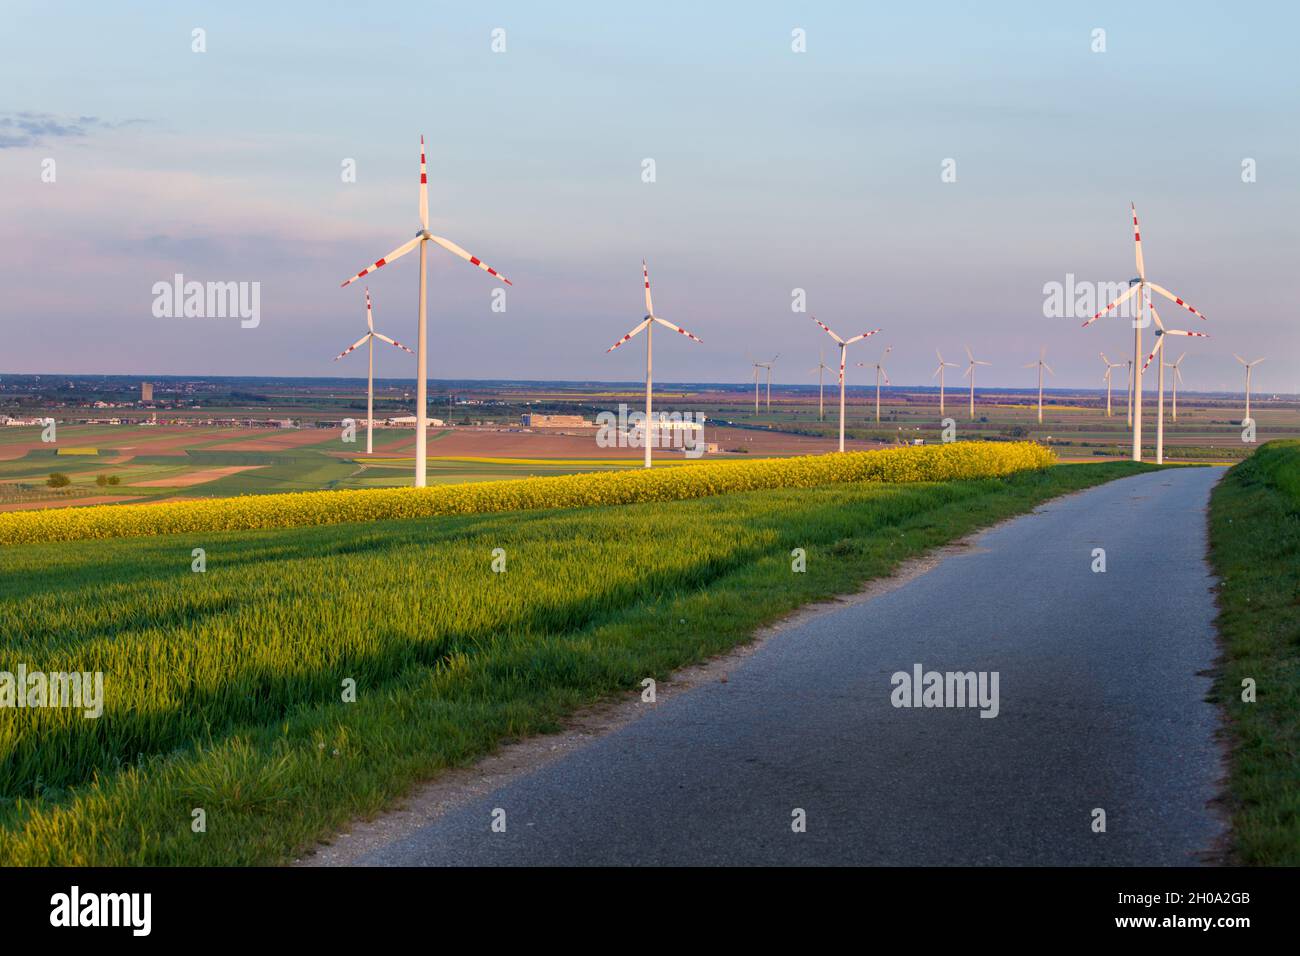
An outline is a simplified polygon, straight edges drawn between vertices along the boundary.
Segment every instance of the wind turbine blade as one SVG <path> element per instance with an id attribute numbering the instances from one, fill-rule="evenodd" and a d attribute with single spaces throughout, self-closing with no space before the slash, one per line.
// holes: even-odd
<path id="1" fill-rule="evenodd" d="M 968 358 L 972 363 L 974 360 L 973 353 L 970 347 L 966 345 L 965 350 L 967 352 Z"/>
<path id="2" fill-rule="evenodd" d="M 1109 304 L 1102 310 L 1097 313 L 1090 319 L 1083 323 L 1083 327 L 1087 327 L 1101 317 L 1125 302 L 1134 295 L 1140 287 L 1139 285 L 1133 285 L 1120 297 Z"/>
<path id="3" fill-rule="evenodd" d="M 880 368 L 884 384 L 889 385 L 891 384 L 886 371 L 883 367 Z"/>
<path id="4" fill-rule="evenodd" d="M 613 351 L 632 338 L 647 327 L 651 323 L 651 318 L 646 318 L 625 335 L 606 351 L 607 353 Z"/>
<path id="5" fill-rule="evenodd" d="M 932 378 L 938 377 L 943 368 L 945 364 L 941 363 L 932 374 Z"/>
<path id="6" fill-rule="evenodd" d="M 973 364 L 987 366 L 991 366 L 990 362 L 980 360 L 976 360 Z"/>
<path id="7" fill-rule="evenodd" d="M 451 252 L 491 275 L 502 280 L 507 285 L 513 285 L 511 281 L 491 267 L 461 247 L 447 239 L 438 236 L 430 235 L 429 238 L 436 243 Z"/>
<path id="8" fill-rule="evenodd" d="M 842 339 L 826 325 L 815 318 L 815 316 L 811 316 L 812 320 L 818 325 L 838 343 L 842 345 L 845 344 L 843 339 Z"/>
<path id="9" fill-rule="evenodd" d="M 971 374 L 974 366 L 973 363 L 966 367 L 966 369 L 963 374 L 963 377 L 969 377 Z"/>
<path id="10" fill-rule="evenodd" d="M 1164 330 L 1163 324 L 1155 307 L 1154 301 L 1149 294 L 1146 297 L 1146 301 L 1147 307 L 1151 312 L 1154 321 L 1158 329 L 1162 331 Z"/>
<path id="11" fill-rule="evenodd" d="M 1033 362 L 1025 364 L 1021 367 L 1025 368 L 1033 368 L 1038 366 L 1039 362 Z"/>
<path id="12" fill-rule="evenodd" d="M 1246 366 L 1250 363 L 1248 363 L 1238 355 L 1235 353 L 1233 353 L 1234 357 L 1238 362 L 1244 366 Z"/>
<path id="13" fill-rule="evenodd" d="M 688 331 L 668 321 L 656 316 L 652 320 L 666 327 L 683 335 L 696 342 L 703 344 L 701 339 Z M 768 367 L 770 372 L 770 364 Z"/>
<path id="14" fill-rule="evenodd" d="M 846 339 L 845 345 L 850 344 L 869 337 L 882 331 L 881 329 L 875 329 L 870 331 L 862 333 L 847 340 Z"/>
<path id="15" fill-rule="evenodd" d="M 1190 337 L 1211 337 L 1206 333 L 1184 330 L 1171 329 L 1167 330 L 1164 330 L 1163 335 L 1172 335 Z"/>
<path id="16" fill-rule="evenodd" d="M 1192 306 L 1163 287 L 1153 282 L 1148 282 L 1147 285 L 1156 292 L 1183 308 L 1205 321 L 1206 317 Z"/>
<path id="17" fill-rule="evenodd" d="M 371 333 L 369 332 L 358 340 L 338 355 L 334 360 L 337 361 L 356 349 L 367 341 L 370 337 Z"/>
<path id="18" fill-rule="evenodd" d="M 944 361 L 940 352 L 936 347 L 936 355 L 940 364 L 940 365 L 944 365 Z"/>
<path id="19" fill-rule="evenodd" d="M 1135 249 L 1135 256 L 1138 276 L 1145 279 L 1145 274 L 1138 218 L 1136 213 L 1135 204 L 1131 203 L 1131 207 L 1133 222 Z"/>
<path id="20" fill-rule="evenodd" d="M 648 277 L 648 267 L 646 262 L 643 258 L 643 270 L 644 296 L 646 312 L 648 316 L 653 315 L 653 309 L 650 285 Z"/>
<path id="21" fill-rule="evenodd" d="M 345 287 L 353 282 L 401 257 L 416 247 L 420 241 L 420 237 L 416 237 L 399 247 L 342 283 L 340 287 Z"/>
<path id="22" fill-rule="evenodd" d="M 365 291 L 367 322 L 370 331 L 374 331 L 372 311 L 371 297 L 367 286 Z"/>
<path id="23" fill-rule="evenodd" d="M 1108 357 L 1101 351 L 1100 356 L 1103 361 L 1108 367 L 1114 363 L 1110 363 Z"/>
<path id="24" fill-rule="evenodd" d="M 377 332 L 372 333 L 376 338 L 395 346 L 413 355 L 415 354 L 412 350 L 401 343 L 382 334 Z"/>
<path id="25" fill-rule="evenodd" d="M 1151 352 L 1147 357 L 1142 367 L 1142 371 L 1145 371 L 1152 361 L 1157 353 L 1162 350 L 1164 339 L 1163 335 L 1158 337 L 1155 345 Z"/>
<path id="26" fill-rule="evenodd" d="M 421 134 L 420 159 L 419 214 L 423 229 L 427 231 L 429 226 L 428 213 L 427 168 L 424 136 Z"/>
<path id="27" fill-rule="evenodd" d="M 1043 366 L 1049 374 L 1054 374 L 1053 369 L 1048 364 L 1044 362 Z"/>

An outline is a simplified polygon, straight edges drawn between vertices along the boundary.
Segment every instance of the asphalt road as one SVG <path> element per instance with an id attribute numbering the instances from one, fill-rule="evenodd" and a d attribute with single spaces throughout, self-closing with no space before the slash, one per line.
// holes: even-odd
<path id="1" fill-rule="evenodd" d="M 1215 709 L 1205 701 L 1214 656 L 1212 578 L 1205 563 L 1207 497 L 1222 468 L 1168 470 L 1121 480 L 1055 502 L 979 536 L 973 547 L 887 594 L 810 619 L 771 637 L 728 676 L 647 708 L 647 715 L 555 761 L 451 810 L 423 828 L 354 860 L 368 865 L 925 864 L 1161 865 L 1195 863 L 1223 832 L 1210 806 L 1222 774 Z M 998 672 L 998 716 L 983 719 L 977 707 L 893 707 L 891 675 L 918 665 L 927 671 Z M 1094 548 L 1106 549 L 1106 573 L 1092 571 Z M 505 810 L 506 832 L 492 832 L 493 809 Z M 1094 807 L 1105 810 L 1105 833 L 1093 833 Z M 806 832 L 792 829 L 796 807 L 806 812 Z"/>

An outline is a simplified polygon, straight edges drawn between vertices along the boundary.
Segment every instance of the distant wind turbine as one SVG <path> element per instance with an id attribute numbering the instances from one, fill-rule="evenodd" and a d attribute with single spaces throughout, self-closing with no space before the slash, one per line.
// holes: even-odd
<path id="1" fill-rule="evenodd" d="M 828 327 L 813 316 L 813 321 L 835 340 L 840 350 L 839 375 L 840 395 L 839 440 L 838 450 L 843 453 L 845 438 L 845 380 L 846 352 L 847 346 L 881 332 L 881 328 L 862 333 L 847 340 L 843 339 Z"/>
<path id="2" fill-rule="evenodd" d="M 824 420 L 824 372 L 830 368 L 824 364 L 824 351 L 819 351 L 819 365 L 813 369 L 809 370 L 810 372 L 817 372 L 819 380 L 819 421 Z"/>
<path id="3" fill-rule="evenodd" d="M 1182 353 L 1177 360 L 1168 366 L 1173 371 L 1172 388 L 1172 421 L 1177 422 L 1177 396 L 1178 386 L 1182 383 L 1182 379 L 1180 366 L 1182 361 L 1186 357 L 1186 353 Z"/>
<path id="4" fill-rule="evenodd" d="M 420 158 L 419 212 L 421 227 L 413 238 L 342 283 L 344 287 L 406 254 L 418 245 L 420 254 L 417 350 L 417 371 L 415 487 L 425 487 L 427 479 L 427 305 L 426 244 L 431 241 L 509 285 L 513 284 L 498 272 L 450 240 L 429 233 L 427 177 L 424 137 L 421 135 Z"/>
<path id="5" fill-rule="evenodd" d="M 974 418 L 975 380 L 975 368 L 979 365 L 990 366 L 991 363 L 975 359 L 971 349 L 968 345 L 966 351 L 968 355 L 969 362 L 964 376 L 968 376 L 970 380 L 969 416 L 972 421 Z"/>
<path id="6" fill-rule="evenodd" d="M 1099 353 L 1102 360 L 1106 366 L 1106 371 L 1103 378 L 1107 389 L 1107 409 L 1106 413 L 1107 417 L 1111 417 L 1111 401 L 1112 373 L 1115 368 L 1124 367 L 1125 363 L 1111 363 L 1104 353 Z"/>
<path id="7" fill-rule="evenodd" d="M 883 365 L 883 360 L 892 350 L 892 344 L 884 349 L 877 363 L 873 366 L 869 366 L 864 363 L 857 363 L 857 366 L 863 368 L 874 367 L 875 373 L 876 398 L 875 403 L 875 422 L 880 423 L 880 395 L 882 376 L 885 385 L 890 385 L 886 370 Z"/>
<path id="8" fill-rule="evenodd" d="M 951 367 L 955 368 L 960 367 L 957 363 L 948 363 L 944 361 L 940 352 L 936 348 L 936 354 L 940 363 L 932 375 L 932 378 L 937 376 L 939 380 L 940 394 L 940 409 L 941 417 L 945 412 L 944 383 L 944 371 L 946 367 Z"/>
<path id="9" fill-rule="evenodd" d="M 1251 419 L 1250 408 L 1250 401 L 1251 375 L 1253 367 L 1266 359 L 1262 358 L 1257 359 L 1252 362 L 1247 362 L 1238 355 L 1234 354 L 1234 358 L 1245 367 L 1246 373 L 1246 390 L 1245 395 L 1246 399 L 1245 414 L 1246 419 Z"/>
<path id="10" fill-rule="evenodd" d="M 371 297 L 367 287 L 365 292 L 368 332 L 336 357 L 336 362 L 363 344 L 368 344 L 368 381 L 367 404 L 367 442 L 366 455 L 373 454 L 372 432 L 373 426 L 373 403 L 374 359 L 373 340 L 377 338 L 409 353 L 414 354 L 410 348 L 374 330 Z"/>
<path id="11" fill-rule="evenodd" d="M 652 448 L 655 430 L 652 426 L 652 340 L 653 324 L 657 323 L 694 341 L 702 344 L 702 340 L 686 330 L 654 314 L 647 265 L 643 259 L 643 277 L 646 314 L 643 321 L 626 334 L 607 350 L 607 354 L 613 351 L 644 330 L 647 334 L 646 369 L 646 403 L 644 428 L 645 460 L 644 468 L 651 468 Z"/>
<path id="12" fill-rule="evenodd" d="M 1032 368 L 1037 367 L 1038 371 L 1038 399 L 1037 420 L 1040 425 L 1043 421 L 1043 374 L 1044 370 L 1051 374 L 1055 373 L 1045 361 L 1045 354 L 1046 348 L 1044 345 L 1040 350 L 1040 359 L 1035 362 L 1027 363 L 1023 368 Z"/>
<path id="13" fill-rule="evenodd" d="M 767 369 L 767 387 L 766 408 L 770 413 L 770 396 L 772 369 L 779 354 L 767 362 L 752 361 L 754 373 L 754 404 L 756 416 L 759 410 L 759 397 L 760 369 Z"/>

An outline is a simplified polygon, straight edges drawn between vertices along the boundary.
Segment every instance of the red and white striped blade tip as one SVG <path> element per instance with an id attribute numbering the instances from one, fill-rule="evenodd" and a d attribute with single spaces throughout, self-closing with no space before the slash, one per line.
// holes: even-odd
<path id="1" fill-rule="evenodd" d="M 696 342 L 703 344 L 702 340 L 690 332 L 668 321 L 656 316 L 654 320 L 660 324 L 687 337 Z M 763 366 L 768 368 L 770 373 L 770 365 Z"/>
<path id="2" fill-rule="evenodd" d="M 502 281 L 507 285 L 514 285 L 510 280 L 493 268 L 455 243 L 442 237 L 430 235 L 429 239 L 473 265 Z"/>
<path id="3" fill-rule="evenodd" d="M 412 250 L 420 241 L 420 237 L 416 237 L 399 247 L 342 283 L 340 287 L 345 287 L 372 272 L 388 264 Z"/>
<path id="4" fill-rule="evenodd" d="M 653 310 L 652 299 L 648 274 L 648 267 L 646 262 L 643 258 L 643 272 L 644 298 L 647 315 L 653 315 Z"/>
<path id="5" fill-rule="evenodd" d="M 1135 204 L 1131 203 L 1131 209 L 1133 222 L 1135 249 L 1135 260 L 1139 277 L 1145 278 L 1144 271 L 1144 265 L 1141 244 L 1139 220 L 1136 213 Z"/>
<path id="6" fill-rule="evenodd" d="M 1176 304 L 1202 319 L 1208 321 L 1204 315 L 1182 299 L 1163 287 L 1153 282 L 1148 282 L 1147 285 L 1154 290 Z"/>
<path id="7" fill-rule="evenodd" d="M 1118 306 L 1132 297 L 1140 286 L 1134 285 L 1129 288 L 1123 295 L 1106 306 L 1105 308 L 1083 323 L 1082 327 L 1086 327 Z"/>
<path id="8" fill-rule="evenodd" d="M 650 320 L 648 317 L 627 333 L 606 350 L 608 353 L 613 351 L 630 340 L 641 331 L 649 324 Z"/>
<path id="9" fill-rule="evenodd" d="M 834 339 L 837 343 L 844 344 L 844 340 L 840 338 L 837 334 L 826 325 L 819 320 L 816 319 L 815 316 L 810 316 L 815 323 Z"/>

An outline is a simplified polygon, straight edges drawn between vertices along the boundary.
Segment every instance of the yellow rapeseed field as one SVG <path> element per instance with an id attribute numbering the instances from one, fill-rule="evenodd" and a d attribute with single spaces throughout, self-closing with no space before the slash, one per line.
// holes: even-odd
<path id="1" fill-rule="evenodd" d="M 581 507 L 689 499 L 727 493 L 776 488 L 807 487 L 844 482 L 891 482 L 940 481 L 996 477 L 1052 465 L 1056 456 L 1046 448 L 1034 443 L 965 442 L 940 445 L 750 461 L 722 461 L 688 467 L 586 474 L 417 488 L 307 492 L 128 506 L 73 508 L 0 514 L 0 544 L 128 537 L 177 533 L 249 530 L 533 509 Z"/>

